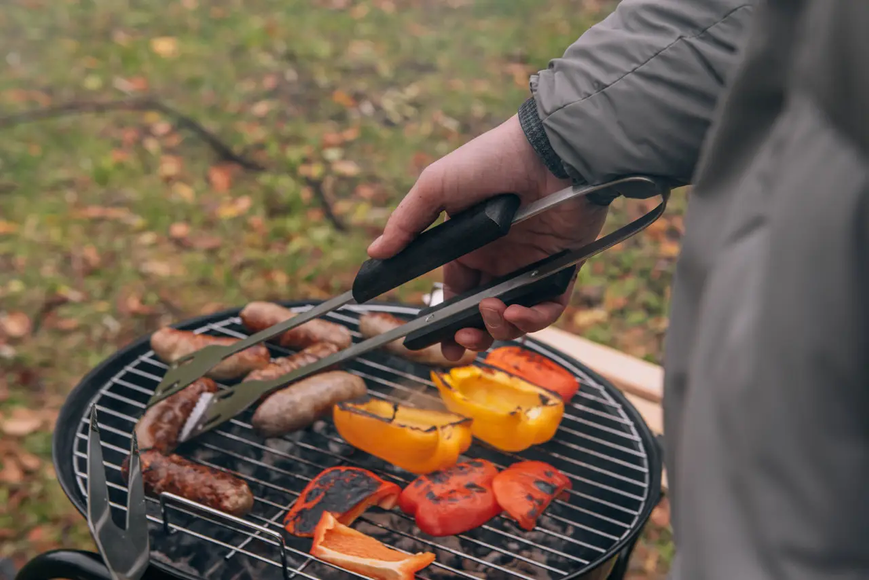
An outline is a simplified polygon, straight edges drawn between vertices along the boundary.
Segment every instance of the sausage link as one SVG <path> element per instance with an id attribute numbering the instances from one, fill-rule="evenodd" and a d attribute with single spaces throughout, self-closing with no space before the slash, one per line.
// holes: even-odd
<path id="1" fill-rule="evenodd" d="M 277 338 L 277 342 L 282 346 L 295 350 L 303 349 L 318 343 L 333 343 L 340 349 L 348 348 L 352 341 L 351 333 L 345 326 L 320 319 L 314 319 L 284 333 Z M 250 331 L 257 332 L 294 317 L 296 313 L 278 304 L 266 302 L 251 302 L 239 313 L 243 323 Z"/>
<path id="2" fill-rule="evenodd" d="M 444 357 L 438 343 L 417 351 L 407 349 L 399 339 L 389 343 L 384 346 L 386 350 L 413 362 L 442 367 L 464 366 L 473 363 L 477 353 L 466 350 L 462 357 L 457 361 L 450 361 Z M 382 334 L 404 324 L 404 321 L 388 313 L 367 313 L 360 316 L 359 323 L 360 332 L 366 339 Z"/>
<path id="3" fill-rule="evenodd" d="M 364 396 L 367 391 L 364 381 L 359 377 L 343 371 L 330 371 L 309 377 L 273 393 L 260 404 L 253 415 L 252 424 L 255 430 L 264 437 L 275 437 L 305 428 L 330 411 L 335 404 Z"/>
<path id="4" fill-rule="evenodd" d="M 297 369 L 327 357 L 339 351 L 338 347 L 331 343 L 318 343 L 307 348 L 298 353 L 285 357 L 275 359 L 267 366 L 263 368 L 255 370 L 246 377 L 243 381 L 260 380 L 271 380 Z"/>
<path id="5" fill-rule="evenodd" d="M 238 339 L 227 337 L 220 337 L 178 330 L 166 327 L 159 330 L 151 336 L 151 347 L 160 359 L 167 363 L 171 363 L 208 345 L 220 345 L 224 346 L 234 344 Z M 224 360 L 208 372 L 207 376 L 219 380 L 233 379 L 268 365 L 271 357 L 268 350 L 265 346 L 258 344 L 233 355 Z"/>
<path id="6" fill-rule="evenodd" d="M 153 449 L 165 454 L 173 451 L 178 444 L 178 437 L 186 421 L 202 394 L 208 392 L 213 393 L 219 390 L 217 386 L 210 378 L 200 378 L 186 388 L 149 408 L 140 419 L 135 428 L 139 449 L 144 450 Z"/>
<path id="7" fill-rule="evenodd" d="M 253 494 L 246 482 L 225 472 L 192 462 L 176 454 L 164 455 L 155 450 L 140 452 L 140 458 L 144 491 L 148 496 L 157 497 L 164 492 L 168 492 L 235 516 L 243 516 L 251 510 L 254 499 Z M 128 459 L 122 464 L 122 475 L 126 481 L 128 473 Z"/>

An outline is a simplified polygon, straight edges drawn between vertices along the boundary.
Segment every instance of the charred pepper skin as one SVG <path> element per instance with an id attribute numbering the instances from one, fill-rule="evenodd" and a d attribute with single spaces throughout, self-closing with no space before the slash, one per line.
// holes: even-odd
<path id="1" fill-rule="evenodd" d="M 571 487 L 571 482 L 565 475 L 547 463 L 536 461 L 523 461 L 512 465 L 494 477 L 492 486 L 498 503 L 510 517 L 514 519 L 522 529 L 529 531 L 534 529 L 537 520 L 548 507 L 553 500 L 565 495 Z"/>
<path id="2" fill-rule="evenodd" d="M 349 525 L 370 506 L 375 505 L 387 510 L 393 508 L 402 489 L 394 483 L 387 482 L 367 470 L 353 467 L 335 467 L 324 470 L 307 485 L 285 517 L 284 524 L 288 533 L 302 537 L 313 537 L 316 527 L 320 521 L 324 512 L 332 513 L 343 525 Z"/>
<path id="3" fill-rule="evenodd" d="M 416 524 L 422 532 L 435 537 L 454 535 L 468 531 L 486 523 L 502 511 L 496 499 L 491 483 L 498 472 L 493 463 L 480 459 L 475 459 L 464 463 L 460 463 L 446 469 L 421 476 L 408 485 L 402 493 L 398 501 L 400 509 L 406 513 L 415 517 Z"/>

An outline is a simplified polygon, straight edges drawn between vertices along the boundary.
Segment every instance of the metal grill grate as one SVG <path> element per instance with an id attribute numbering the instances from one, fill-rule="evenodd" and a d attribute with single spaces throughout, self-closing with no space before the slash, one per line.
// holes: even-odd
<path id="1" fill-rule="evenodd" d="M 520 459 L 538 459 L 554 465 L 570 478 L 574 486 L 567 501 L 556 500 L 539 520 L 536 530 L 526 533 L 502 515 L 477 529 L 456 537 L 432 538 L 418 532 L 411 518 L 396 510 L 388 512 L 372 507 L 354 527 L 403 552 L 434 551 L 438 559 L 419 578 L 560 578 L 589 569 L 635 528 L 651 496 L 648 456 L 635 426 L 613 395 L 580 369 L 538 343 L 529 340 L 524 344 L 574 371 L 582 386 L 565 411 L 564 418 L 554 440 L 518 454 L 502 453 L 475 440 L 464 458 L 486 458 L 502 468 Z M 263 440 L 250 429 L 250 411 L 178 449 L 179 455 L 245 479 L 256 497 L 253 511 L 242 520 L 211 515 L 170 497 L 148 500 L 153 558 L 185 573 L 210 578 L 348 578 L 361 576 L 340 570 L 307 554 L 311 542 L 282 533 L 281 519 L 306 484 L 324 468 L 340 465 L 362 466 L 404 487 L 414 476 L 345 444 L 328 420 L 317 422 L 312 428 L 275 439 Z M 126 491 L 119 470 L 129 448 L 130 434 L 166 368 L 145 344 L 130 362 L 101 388 L 91 403 L 97 405 L 113 509 L 122 514 Z M 421 406 L 440 401 L 428 374 L 429 369 L 378 351 L 353 362 L 345 369 L 365 379 L 371 396 Z M 358 342 L 358 314 L 368 311 L 385 311 L 401 316 L 416 315 L 416 307 L 365 305 L 347 307 L 329 316 L 331 320 L 348 326 Z M 74 445 L 74 471 L 82 499 L 86 488 L 86 449 L 88 416 L 82 416 Z M 210 334 L 238 337 L 247 336 L 238 318 L 232 317 L 194 329 Z M 269 344 L 273 356 L 286 356 L 290 351 Z M 295 307 L 300 312 L 311 306 Z"/>

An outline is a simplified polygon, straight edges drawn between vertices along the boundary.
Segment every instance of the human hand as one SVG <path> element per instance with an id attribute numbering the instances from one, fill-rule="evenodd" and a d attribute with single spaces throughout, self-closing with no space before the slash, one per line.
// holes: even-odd
<path id="1" fill-rule="evenodd" d="M 519 195 L 523 206 L 569 186 L 570 182 L 556 177 L 548 170 L 529 143 L 515 115 L 501 125 L 481 135 L 427 167 L 390 217 L 382 235 L 369 246 L 368 253 L 371 258 L 385 259 L 395 255 L 435 220 L 443 210 L 450 216 L 499 193 L 514 193 Z M 518 224 L 505 236 L 444 266 L 444 299 L 449 298 L 568 248 L 578 247 L 595 240 L 604 223 L 608 208 L 592 204 L 584 196 Z M 458 331 L 452 341 L 445 341 L 442 346 L 444 357 L 457 361 L 466 350 L 483 351 L 490 347 L 494 340 L 508 340 L 543 329 L 557 320 L 564 310 L 573 288 L 572 284 L 561 297 L 529 308 L 518 305 L 507 306 L 495 297 L 483 300 L 479 306 L 487 330 L 468 328 Z"/>

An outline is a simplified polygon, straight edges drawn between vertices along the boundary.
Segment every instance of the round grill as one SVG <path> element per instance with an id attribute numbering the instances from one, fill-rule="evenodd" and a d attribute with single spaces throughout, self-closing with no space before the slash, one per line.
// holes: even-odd
<path id="1" fill-rule="evenodd" d="M 518 454 L 500 452 L 476 441 L 461 460 L 483 457 L 502 468 L 522 459 L 546 461 L 570 477 L 573 487 L 567 500 L 555 500 L 531 532 L 523 531 L 503 515 L 459 537 L 433 538 L 422 534 L 404 513 L 371 508 L 353 526 L 404 552 L 433 551 L 438 560 L 419 574 L 420 578 L 486 578 L 490 579 L 603 578 L 618 555 L 634 540 L 659 497 L 661 464 L 651 433 L 625 398 L 611 385 L 583 365 L 530 338 L 521 343 L 575 372 L 582 386 L 567 408 L 554 440 Z M 329 420 L 321 420 L 308 429 L 275 439 L 263 440 L 250 429 L 250 411 L 180 447 L 176 452 L 197 462 L 229 472 L 246 480 L 256 497 L 253 510 L 240 522 L 149 497 L 152 561 L 162 569 L 180 577 L 233 579 L 242 578 L 350 578 L 359 576 L 321 562 L 307 554 L 311 543 L 282 531 L 281 520 L 305 485 L 324 468 L 342 465 L 362 466 L 404 487 L 414 476 L 343 443 Z M 119 469 L 129 450 L 130 434 L 167 367 L 153 354 L 146 337 L 119 352 L 86 377 L 72 392 L 60 415 L 54 441 L 54 461 L 62 487 L 81 513 L 85 508 L 87 427 L 91 405 L 97 405 L 113 510 L 120 519 L 127 500 Z M 429 377 L 430 369 L 382 352 L 373 352 L 348 364 L 345 369 L 364 378 L 372 396 L 416 406 L 430 406 L 440 399 Z M 236 309 L 178 324 L 176 328 L 239 338 L 247 336 Z M 328 316 L 328 320 L 346 325 L 358 342 L 358 315 L 365 312 L 380 311 L 411 318 L 420 310 L 416 307 L 378 303 L 347 307 Z M 268 344 L 274 358 L 291 352 Z M 285 303 L 301 312 L 315 303 Z"/>

